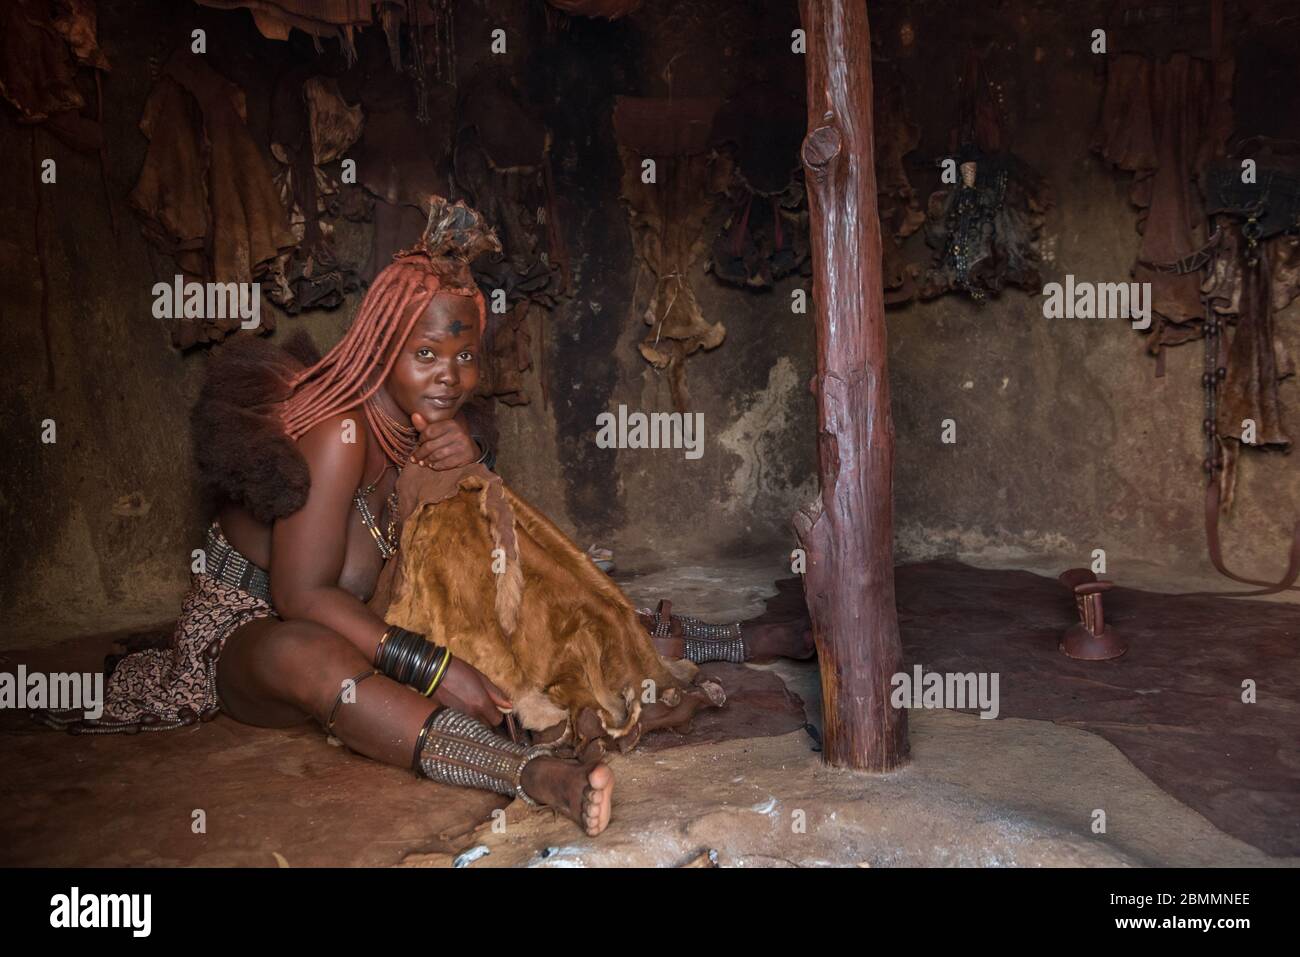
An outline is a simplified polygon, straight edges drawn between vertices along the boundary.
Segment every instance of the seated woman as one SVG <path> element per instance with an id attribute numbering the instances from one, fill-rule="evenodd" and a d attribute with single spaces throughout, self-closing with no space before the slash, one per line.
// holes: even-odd
<path id="1" fill-rule="evenodd" d="M 108 678 L 103 718 L 93 722 L 47 712 L 46 722 L 84 733 L 173 728 L 211 718 L 222 710 L 246 724 L 281 728 L 313 718 L 354 751 L 446 783 L 488 789 L 557 809 L 594 836 L 609 824 L 614 776 L 594 743 L 688 720 L 698 707 L 721 704 L 720 689 L 695 683 L 694 665 L 661 660 L 642 625 L 659 629 L 658 648 L 680 657 L 687 641 L 718 641 L 719 658 L 742 654 L 735 635 L 689 634 L 706 626 L 665 613 L 639 621 L 624 597 L 557 531 L 477 464 L 487 456 L 471 436 L 461 408 L 477 384 L 485 305 L 467 263 L 498 243 L 472 210 L 435 198 L 426 235 L 377 277 L 343 340 L 321 360 L 308 366 L 262 340 L 246 339 L 222 347 L 223 377 L 210 372 L 194 416 L 196 459 L 220 505 L 170 646 L 122 657 Z M 517 705 L 474 661 L 531 701 L 517 703 L 527 726 L 539 731 L 555 718 L 575 756 L 563 759 L 551 748 L 520 744 L 496 730 Z M 462 539 L 447 538 L 455 514 L 426 510 L 399 532 L 401 521 L 423 506 L 475 496 Z M 488 553 L 504 535 L 515 576 L 502 573 Z M 475 605 L 475 582 L 490 582 L 498 593 Z M 436 584 L 464 581 L 461 591 L 435 598 Z M 768 654 L 780 644 L 774 632 L 756 643 Z M 563 607 L 545 604 L 547 591 L 567 593 Z M 659 687 L 660 696 L 639 697 L 641 683 Z"/>

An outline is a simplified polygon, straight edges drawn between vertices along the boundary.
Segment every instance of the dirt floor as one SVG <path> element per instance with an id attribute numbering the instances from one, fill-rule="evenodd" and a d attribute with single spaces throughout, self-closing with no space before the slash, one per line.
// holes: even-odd
<path id="1" fill-rule="evenodd" d="M 800 718 L 819 722 L 818 677 L 815 664 L 784 662 L 757 667 L 728 666 L 735 707 L 769 715 L 744 722 L 751 736 L 736 738 L 722 721 L 700 722 L 698 737 L 650 736 L 641 750 L 612 758 L 617 779 L 614 822 L 601 838 L 587 840 L 569 822 L 500 798 L 444 788 L 354 756 L 310 727 L 280 732 L 247 728 L 224 717 L 194 728 L 135 736 L 71 737 L 37 728 L 10 711 L 0 723 L 0 760 L 8 772 L 0 783 L 0 864 L 264 866 L 570 866 L 715 864 L 723 866 L 1059 865 L 1296 866 L 1300 857 L 1265 852 L 1268 841 L 1233 837 L 1212 800 L 1205 815 L 1172 795 L 1099 732 L 1014 715 L 1030 701 L 1003 686 L 1003 710 L 997 721 L 950 711 L 911 711 L 911 763 L 890 775 L 866 775 L 826 768 Z M 781 569 L 737 561 L 705 569 L 684 567 L 619 578 L 639 603 L 671 595 L 678 610 L 724 621 L 760 613 Z M 948 616 L 917 614 L 916 593 L 931 588 L 932 565 L 899 572 L 899 604 L 909 665 L 917 648 L 934 668 L 937 635 L 956 632 L 963 615 L 972 634 L 996 633 L 995 622 L 960 611 L 961 588 L 943 594 Z M 1272 821 L 1284 843 L 1295 829 L 1294 788 L 1288 783 L 1255 786 L 1248 775 L 1235 779 L 1233 800 Z M 37 657 L 7 651 L 6 671 L 18 660 L 63 669 L 97 667 L 103 637 L 41 651 Z M 1052 629 L 1069 623 L 1069 600 L 1027 611 L 1044 619 L 1026 640 L 1024 621 L 1008 623 L 999 646 L 1046 636 L 1041 662 L 1053 665 Z M 1038 589 L 1045 600 L 1055 583 L 1006 572 L 1008 587 Z M 1214 741 L 1189 734 L 1211 770 L 1220 760 Z M 1293 713 L 1296 699 L 1287 692 L 1281 705 Z M 1289 767 L 1297 762 L 1280 751 L 1275 757 Z M 1112 692 L 1124 683 L 1111 673 Z"/>

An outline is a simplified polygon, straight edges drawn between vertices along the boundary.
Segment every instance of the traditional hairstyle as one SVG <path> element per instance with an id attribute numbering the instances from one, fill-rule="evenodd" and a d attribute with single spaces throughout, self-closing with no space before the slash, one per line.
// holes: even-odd
<path id="1" fill-rule="evenodd" d="M 404 463 L 415 446 L 416 432 L 409 424 L 396 423 L 372 398 L 391 371 L 402 344 L 437 292 L 473 297 L 478 308 L 480 333 L 486 325 L 486 304 L 468 266 L 480 253 L 502 249 L 493 230 L 485 225 L 480 214 L 460 201 L 449 203 L 443 197 L 432 196 L 427 227 L 417 244 L 394 255 L 394 261 L 375 279 L 344 338 L 317 363 L 297 374 L 290 382 L 292 393 L 279 410 L 286 434 L 295 440 L 325 419 L 362 403 L 368 420 L 387 456 L 396 463 Z"/>

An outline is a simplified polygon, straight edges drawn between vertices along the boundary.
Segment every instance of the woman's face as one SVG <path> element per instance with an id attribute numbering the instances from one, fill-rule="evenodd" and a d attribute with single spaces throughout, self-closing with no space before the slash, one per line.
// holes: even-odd
<path id="1" fill-rule="evenodd" d="M 401 410 L 409 416 L 418 412 L 430 423 L 452 419 L 477 386 L 480 373 L 480 336 L 478 310 L 474 297 L 439 292 L 434 297 L 402 346 L 386 381 L 386 390 Z"/>

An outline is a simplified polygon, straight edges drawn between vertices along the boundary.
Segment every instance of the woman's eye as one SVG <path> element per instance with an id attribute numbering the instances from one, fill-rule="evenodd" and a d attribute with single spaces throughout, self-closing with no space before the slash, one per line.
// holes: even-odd
<path id="1" fill-rule="evenodd" d="M 433 355 L 432 351 L 426 347 L 423 347 L 416 352 L 418 358 L 424 359 L 431 358 Z"/>
<path id="2" fill-rule="evenodd" d="M 465 351 L 459 354 L 459 359 L 463 362 L 471 362 L 475 360 L 475 354 L 469 351 Z"/>

